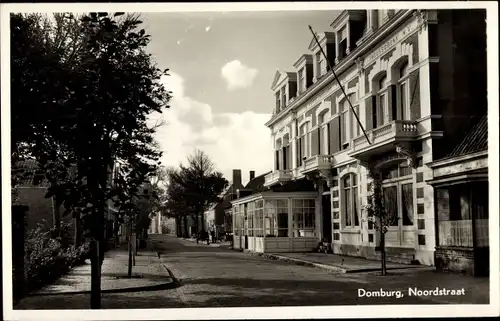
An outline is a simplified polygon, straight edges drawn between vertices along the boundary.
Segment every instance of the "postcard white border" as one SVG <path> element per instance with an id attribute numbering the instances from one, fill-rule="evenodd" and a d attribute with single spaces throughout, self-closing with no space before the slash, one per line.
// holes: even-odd
<path id="1" fill-rule="evenodd" d="M 11 271 L 12 267 L 11 257 L 10 178 L 10 71 L 9 49 L 10 45 L 9 13 L 14 12 L 54 12 L 71 11 L 75 12 L 102 11 L 145 12 L 269 11 L 333 10 L 390 8 L 407 9 L 448 9 L 481 8 L 487 9 L 487 26 L 488 72 L 489 141 L 490 213 L 490 305 L 390 305 L 389 309 L 385 305 L 369 306 L 345 306 L 254 308 L 202 308 L 135 310 L 40 310 L 32 311 L 12 310 L 12 279 L 10 273 L 3 273 L 4 320 L 125 320 L 216 319 L 224 318 L 233 319 L 261 319 L 330 318 L 341 317 L 345 318 L 374 317 L 437 317 L 498 316 L 500 299 L 499 294 L 499 217 L 498 148 L 499 126 L 498 83 L 498 2 L 453 2 L 447 1 L 435 2 L 289 2 L 255 3 L 96 3 L 89 4 L 72 3 L 45 4 L 41 3 L 7 4 L 0 4 L 1 22 L 1 80 L 2 86 L 1 103 L 2 181 L 3 271 Z"/>

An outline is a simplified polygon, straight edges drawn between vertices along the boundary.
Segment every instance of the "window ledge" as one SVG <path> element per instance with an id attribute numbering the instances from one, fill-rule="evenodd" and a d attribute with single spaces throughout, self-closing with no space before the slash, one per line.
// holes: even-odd
<path id="1" fill-rule="evenodd" d="M 353 234 L 361 234 L 361 230 L 359 229 L 350 229 L 346 228 L 348 229 L 344 229 L 340 231 L 340 233 Z"/>

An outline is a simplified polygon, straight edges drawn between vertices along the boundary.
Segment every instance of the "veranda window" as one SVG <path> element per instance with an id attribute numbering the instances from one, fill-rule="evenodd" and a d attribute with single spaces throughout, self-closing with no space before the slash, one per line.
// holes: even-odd
<path id="1" fill-rule="evenodd" d="M 304 200 L 292 200 L 293 226 L 293 232 L 292 230 L 293 237 L 316 237 L 315 226 L 315 200 L 306 199 Z"/>
<path id="2" fill-rule="evenodd" d="M 288 237 L 288 200 L 266 200 L 265 203 L 264 229 L 264 233 L 266 237 Z"/>

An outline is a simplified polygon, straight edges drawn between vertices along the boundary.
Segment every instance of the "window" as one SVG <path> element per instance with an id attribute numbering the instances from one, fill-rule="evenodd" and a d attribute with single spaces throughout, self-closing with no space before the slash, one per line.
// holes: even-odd
<path id="1" fill-rule="evenodd" d="M 407 180 L 396 182 L 388 182 L 392 185 L 386 185 L 383 187 L 384 207 L 391 221 L 389 226 L 399 226 L 401 227 L 414 225 L 414 212 L 415 210 L 413 192 L 413 184 Z M 391 169 L 387 169 L 383 174 L 383 179 L 406 178 L 411 178 L 411 167 L 407 167 L 406 162 Z"/>
<path id="2" fill-rule="evenodd" d="M 320 51 L 316 53 L 316 78 L 319 79 L 322 75 L 322 63 L 323 61 L 322 56 Z"/>
<path id="3" fill-rule="evenodd" d="M 301 125 L 300 136 L 300 158 L 301 164 L 303 159 L 303 158 L 308 157 L 309 153 L 309 145 L 310 145 L 308 137 L 308 123 Z"/>
<path id="4" fill-rule="evenodd" d="M 360 116 L 359 111 L 359 107 L 356 94 L 352 94 L 348 96 L 353 106 L 354 111 L 351 110 L 350 115 L 351 113 L 351 117 L 350 136 L 352 140 L 360 135 L 360 127 L 357 119 L 353 112 L 355 112 L 358 117 Z"/>
<path id="5" fill-rule="evenodd" d="M 359 226 L 359 214 L 358 197 L 357 174 L 350 173 L 345 176 L 342 180 L 342 208 L 344 216 L 345 222 L 344 227 L 350 227 Z"/>
<path id="6" fill-rule="evenodd" d="M 293 228 L 292 235 L 294 237 L 316 237 L 315 228 L 315 199 L 307 199 L 305 200 L 292 200 L 292 209 L 293 219 L 292 224 Z"/>
<path id="7" fill-rule="evenodd" d="M 344 99 L 342 103 L 341 116 L 341 131 L 342 145 L 342 149 L 348 148 L 350 137 L 349 133 L 350 135 L 349 122 L 350 124 L 349 116 L 350 114 L 349 109 L 350 109 L 348 100 Z"/>
<path id="8" fill-rule="evenodd" d="M 387 214 L 387 218 L 390 226 L 398 226 L 399 217 L 398 212 L 397 189 L 398 191 L 397 185 L 392 186 L 383 187 L 384 208 Z"/>
<path id="9" fill-rule="evenodd" d="M 412 174 L 412 168 L 408 165 L 407 161 L 405 161 L 393 167 L 392 167 L 382 170 L 382 176 L 384 180 L 400 178 L 413 175 Z"/>
<path id="10" fill-rule="evenodd" d="M 389 122 L 388 112 L 387 89 L 387 80 L 386 76 L 384 76 L 379 80 L 378 84 L 377 107 L 377 126 L 381 126 Z"/>
<path id="11" fill-rule="evenodd" d="M 276 113 L 280 113 L 279 112 L 281 108 L 280 92 L 277 92 L 276 95 Z"/>
<path id="12" fill-rule="evenodd" d="M 302 68 L 298 73 L 299 85 L 298 83 L 299 88 L 299 92 L 301 92 L 305 91 L 306 87 L 305 78 L 305 68 Z"/>
<path id="13" fill-rule="evenodd" d="M 319 140 L 320 142 L 320 155 L 328 155 L 329 153 L 329 130 L 326 117 L 327 111 L 325 111 L 318 116 L 318 123 L 320 126 Z"/>
<path id="14" fill-rule="evenodd" d="M 250 236 L 254 236 L 254 221 L 255 207 L 255 203 L 253 202 L 251 202 L 247 204 L 246 221 L 246 225 L 247 233 L 246 235 Z"/>
<path id="15" fill-rule="evenodd" d="M 263 237 L 264 212 L 264 204 L 263 200 L 258 200 L 256 201 L 255 202 L 254 223 L 254 236 L 259 237 Z"/>
<path id="16" fill-rule="evenodd" d="M 284 108 L 286 105 L 286 86 L 285 86 L 281 88 L 281 102 L 282 106 L 280 107 Z"/>
<path id="17" fill-rule="evenodd" d="M 339 39 L 338 48 L 338 53 L 339 57 L 337 58 L 341 59 L 344 58 L 347 54 L 347 29 L 345 25 L 338 33 L 337 35 L 337 39 Z"/>
<path id="18" fill-rule="evenodd" d="M 399 70 L 399 76 L 400 80 L 399 85 L 399 91 L 400 111 L 401 119 L 406 120 L 410 120 L 410 105 L 409 82 L 407 77 L 408 71 L 408 64 L 406 61 Z"/>

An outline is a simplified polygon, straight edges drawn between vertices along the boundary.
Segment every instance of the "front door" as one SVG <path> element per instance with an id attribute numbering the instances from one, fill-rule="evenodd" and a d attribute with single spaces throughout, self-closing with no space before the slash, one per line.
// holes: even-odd
<path id="1" fill-rule="evenodd" d="M 323 228 L 323 238 L 329 243 L 333 242 L 332 241 L 332 224 L 331 203 L 331 195 L 330 194 L 326 195 L 322 195 L 322 206 Z"/>

